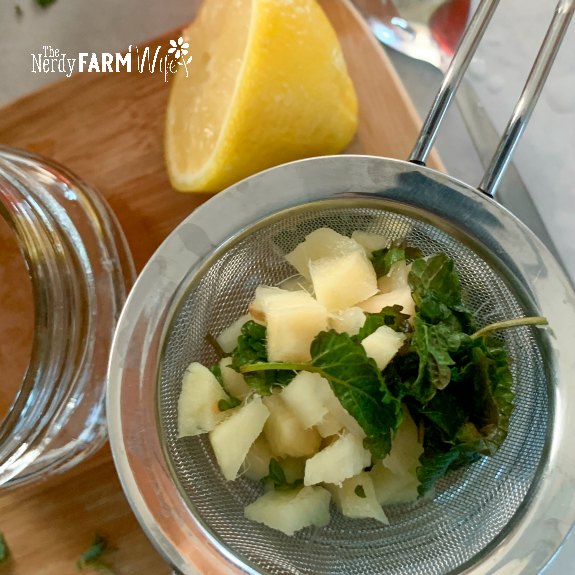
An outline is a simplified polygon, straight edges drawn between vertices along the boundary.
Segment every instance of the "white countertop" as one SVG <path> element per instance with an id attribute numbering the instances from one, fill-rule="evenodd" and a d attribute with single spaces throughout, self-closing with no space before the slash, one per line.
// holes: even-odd
<path id="1" fill-rule="evenodd" d="M 573 135 L 575 128 L 575 22 L 567 32 L 563 45 L 529 124 L 514 156 L 514 161 L 530 192 L 537 208 L 574 282 L 575 280 L 575 235 L 572 228 L 575 221 L 575 141 Z M 480 98 L 496 126 L 502 130 L 519 95 L 551 18 L 557 0 L 503 0 L 470 68 L 470 77 Z"/>
<path id="2" fill-rule="evenodd" d="M 62 77 L 59 73 L 32 73 L 32 53 L 42 52 L 42 46 L 51 46 L 69 54 L 84 52 L 118 52 L 167 31 L 182 27 L 194 14 L 198 0 L 98 0 L 58 0 L 48 8 L 40 8 L 31 0 L 0 0 L 0 106 Z M 515 152 L 514 160 L 568 272 L 575 284 L 575 103 L 575 23 L 572 24 L 530 124 Z M 555 6 L 555 0 L 502 0 L 468 75 L 496 127 L 502 130 L 519 94 Z M 437 144 L 450 173 L 472 184 L 477 184 L 481 176 L 481 168 L 455 109 L 448 117 Z M 438 73 L 426 65 L 394 56 L 394 60 L 420 112 L 429 104 L 438 81 Z M 575 536 L 571 536 L 545 575 L 570 575 L 575 572 Z"/>

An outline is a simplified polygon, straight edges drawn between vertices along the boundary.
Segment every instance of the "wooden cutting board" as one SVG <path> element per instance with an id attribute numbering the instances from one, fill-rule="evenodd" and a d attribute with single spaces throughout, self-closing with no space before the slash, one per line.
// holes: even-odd
<path id="1" fill-rule="evenodd" d="M 80 73 L 0 109 L 0 143 L 23 148 L 44 154 L 62 163 L 99 190 L 107 199 L 122 225 L 132 250 L 137 270 L 142 267 L 169 232 L 196 207 L 209 198 L 208 194 L 181 194 L 171 190 L 163 164 L 162 136 L 165 108 L 169 87 L 161 73 Z M 11 561 L 0 565 L 0 575 L 69 575 L 77 572 L 75 562 L 89 545 L 95 532 L 105 536 L 114 549 L 107 557 L 118 575 L 162 575 L 170 572 L 141 530 L 121 490 L 107 445 L 96 455 L 72 471 L 39 484 L 12 490 L 0 495 L 0 528 L 11 550 Z M 385 54 L 347 0 L 321 0 L 339 36 L 360 103 L 360 121 L 358 133 L 347 151 L 405 159 L 414 143 L 420 121 L 399 79 Z M 145 45 L 167 47 L 169 38 L 178 36 L 173 33 Z M 438 158 L 433 156 L 429 164 L 441 168 Z"/>

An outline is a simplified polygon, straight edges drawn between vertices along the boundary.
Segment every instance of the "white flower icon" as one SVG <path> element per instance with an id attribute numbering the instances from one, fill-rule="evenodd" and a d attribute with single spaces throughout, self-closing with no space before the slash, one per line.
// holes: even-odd
<path id="1" fill-rule="evenodd" d="M 175 40 L 170 40 L 171 47 L 167 50 L 169 54 L 173 54 L 173 59 L 178 60 L 182 57 L 182 61 L 184 56 L 188 54 L 189 43 L 184 41 L 183 37 L 181 35 L 176 42 Z M 187 59 L 186 64 L 190 63 L 192 59 L 192 55 Z M 183 62 L 178 61 L 178 66 L 183 64 Z"/>

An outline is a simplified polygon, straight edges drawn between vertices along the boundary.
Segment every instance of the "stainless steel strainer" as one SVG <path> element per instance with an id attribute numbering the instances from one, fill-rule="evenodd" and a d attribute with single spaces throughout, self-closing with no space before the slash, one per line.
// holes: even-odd
<path id="1" fill-rule="evenodd" d="M 421 165 L 432 142 L 436 127 L 496 3 L 484 0 L 480 6 L 409 162 L 362 156 L 323 157 L 291 163 L 250 177 L 211 199 L 175 229 L 146 266 L 132 292 L 119 323 L 110 361 L 108 407 L 110 438 L 119 475 L 134 510 L 151 539 L 172 565 L 184 574 L 336 574 L 435 575 L 457 573 L 512 575 L 537 573 L 550 560 L 575 520 L 575 453 L 570 444 L 575 436 L 575 418 L 568 415 L 575 402 L 575 390 L 571 382 L 575 369 L 575 294 L 563 271 L 540 241 L 517 219 L 477 189 Z M 368 520 L 347 520 L 334 511 L 330 525 L 320 529 L 307 528 L 291 538 L 243 518 L 243 507 L 257 496 L 261 487 L 246 479 L 226 483 L 218 470 L 208 442 L 201 438 L 177 438 L 176 407 L 183 373 L 190 361 L 212 362 L 216 359 L 205 335 L 216 335 L 244 312 L 258 284 L 275 285 L 295 272 L 282 257 L 318 227 L 329 227 L 347 235 L 358 228 L 395 239 L 404 238 L 427 254 L 443 251 L 455 259 L 467 301 L 481 324 L 524 315 L 545 315 L 553 329 L 517 328 L 503 334 L 509 352 L 517 400 L 507 440 L 497 454 L 448 476 L 440 483 L 434 498 L 386 508 L 391 524 L 385 527 Z M 521 129 L 574 7 L 574 0 L 562 0 L 515 117 Z M 513 120 L 481 188 L 492 192 L 520 131 Z"/>

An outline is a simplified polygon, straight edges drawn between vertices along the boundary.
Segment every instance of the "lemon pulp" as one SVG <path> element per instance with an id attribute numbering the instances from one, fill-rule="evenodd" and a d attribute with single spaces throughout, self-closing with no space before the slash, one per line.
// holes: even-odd
<path id="1" fill-rule="evenodd" d="M 336 35 L 321 7 L 312 0 L 206 0 L 197 18 L 184 33 L 193 57 L 186 74 L 183 68 L 178 71 L 171 89 L 166 120 L 165 149 L 168 172 L 173 186 L 180 191 L 217 191 L 245 177 L 268 167 L 299 158 L 340 152 L 349 142 L 357 128 L 357 100 Z"/>

